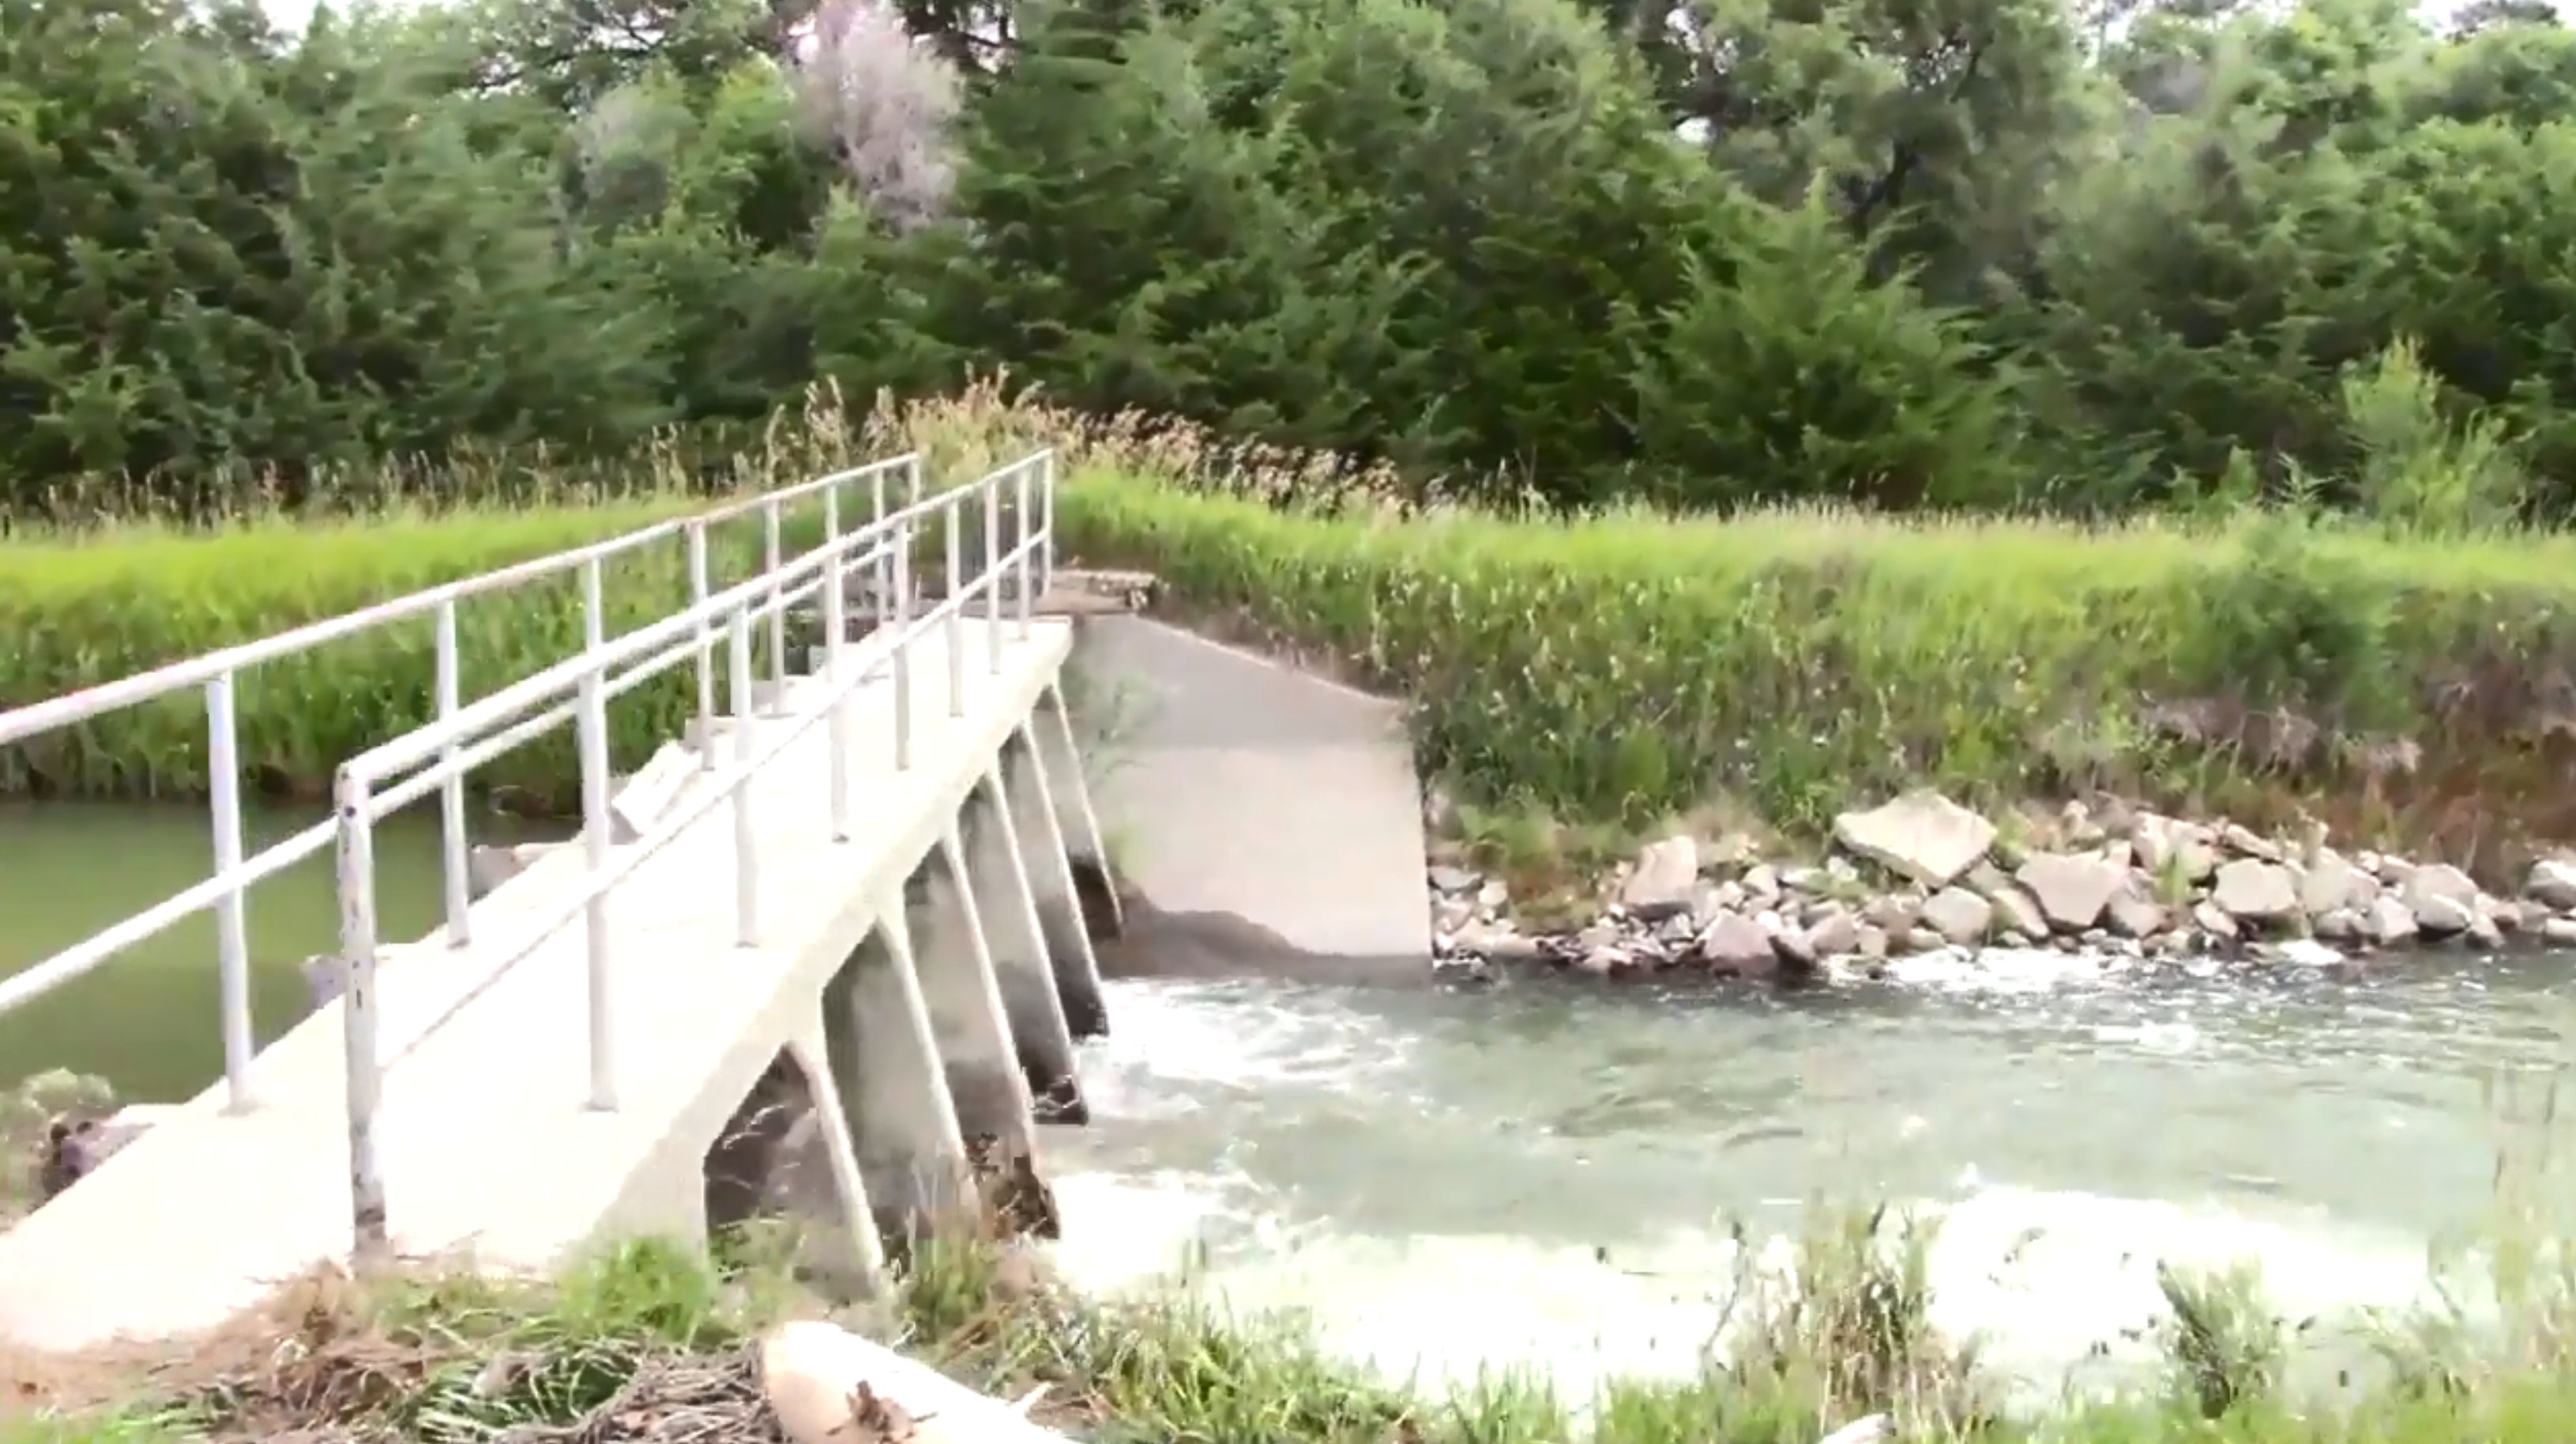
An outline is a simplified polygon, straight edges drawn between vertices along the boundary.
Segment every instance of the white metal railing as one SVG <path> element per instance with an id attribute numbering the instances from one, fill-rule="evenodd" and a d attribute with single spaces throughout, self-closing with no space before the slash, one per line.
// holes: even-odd
<path id="1" fill-rule="evenodd" d="M 897 763 L 910 765 L 910 642 L 934 624 L 947 627 L 951 714 L 962 707 L 963 657 L 956 626 L 966 604 L 980 597 L 996 622 L 1002 615 L 1001 581 L 1009 579 L 1024 635 L 1033 598 L 1053 577 L 1055 456 L 1047 450 L 924 501 L 919 457 L 908 454 L 793 485 L 0 715 L 0 748 L 194 688 L 206 701 L 213 870 L 204 880 L 0 981 L 0 1015 L 27 1005 L 195 914 L 212 909 L 217 919 L 220 1012 L 229 1108 L 256 1107 L 248 1073 L 253 1051 L 245 897 L 253 885 L 337 843 L 348 1042 L 354 1220 L 361 1248 L 383 1244 L 382 1192 L 374 1158 L 373 1113 L 384 1066 L 376 1051 L 373 824 L 436 790 L 441 804 L 444 935 L 451 948 L 470 941 L 465 781 L 471 769 L 569 721 L 575 725 L 590 879 L 580 895 L 505 961 L 482 986 L 580 914 L 591 930 L 591 1102 L 614 1107 L 613 1040 L 606 1029 L 605 892 L 723 795 L 736 806 L 738 932 L 746 944 L 757 938 L 757 852 L 744 783 L 814 719 L 761 750 L 753 694 L 751 626 L 766 624 L 772 686 L 785 693 L 787 612 L 819 592 L 829 676 L 841 686 L 831 706 L 833 837 L 847 838 L 847 700 L 861 678 L 842 678 L 848 576 L 869 567 L 880 612 L 892 606 L 893 648 L 876 666 L 892 665 L 898 698 Z M 425 614 L 434 619 L 434 721 L 344 764 L 334 781 L 335 816 L 245 857 L 235 707 L 238 678 L 262 664 Z M 610 861 L 606 702 L 693 655 L 703 771 L 715 772 L 715 644 L 722 628 L 736 718 L 734 760 L 714 787 Z M 464 601 L 578 571 L 585 619 L 582 652 L 468 707 L 461 696 L 456 612 Z M 692 601 L 682 612 L 613 640 L 605 635 L 603 564 L 676 537 L 684 541 Z M 712 591 L 709 532 L 720 523 L 757 512 L 763 529 L 760 574 L 722 592 Z M 947 597 L 916 619 L 911 568 L 921 525 L 934 522 L 945 536 Z M 782 554 L 785 509 L 812 497 L 821 501 L 824 542 L 792 560 Z M 972 501 L 983 511 L 984 568 L 961 584 L 964 509 Z M 841 495 L 864 488 L 872 520 L 845 532 Z M 1002 550 L 1000 516 L 1007 498 L 1014 544 Z M 990 665 L 999 668 L 1002 630 L 992 626 Z M 889 506 L 889 486 L 900 484 L 902 505 Z"/>
<path id="2" fill-rule="evenodd" d="M 856 689 L 890 670 L 893 683 L 893 765 L 912 766 L 912 648 L 934 626 L 944 632 L 948 715 L 964 716 L 965 650 L 960 622 L 968 603 L 982 601 L 988 670 L 1000 672 L 1005 642 L 1003 583 L 1008 582 L 1018 637 L 1027 637 L 1035 597 L 1053 580 L 1054 453 L 1043 450 L 966 485 L 923 500 L 912 487 L 905 505 L 845 534 L 829 521 L 821 546 L 792 559 L 775 559 L 761 575 L 612 641 L 590 635 L 583 652 L 343 763 L 335 778 L 353 1226 L 358 1254 L 379 1257 L 389 1245 L 375 1122 L 384 1073 L 546 941 L 581 918 L 587 951 L 588 1103 L 601 1111 L 618 1107 L 609 902 L 613 888 L 722 802 L 732 815 L 737 944 L 759 945 L 759 841 L 749 782 L 818 724 L 828 728 L 829 830 L 834 843 L 850 840 L 850 710 Z M 389 1059 L 382 1050 L 373 843 L 375 822 L 559 723 L 567 695 L 576 730 L 587 876 L 493 963 L 484 977 Z M 612 847 L 606 703 L 692 656 L 697 665 L 703 785 L 628 844 Z M 767 621 L 775 647 L 785 610 L 818 591 L 824 631 L 823 699 L 818 711 L 766 728 L 753 701 L 752 626 Z M 882 643 L 863 667 L 847 667 L 846 580 L 861 565 L 874 567 Z M 914 616 L 913 556 L 922 525 L 933 523 L 944 538 L 945 596 L 925 613 Z M 713 660 L 717 626 L 722 625 L 732 714 L 730 762 L 716 763 Z M 983 562 L 973 577 L 965 575 L 962 540 L 969 502 L 982 512 Z M 1007 508 L 1014 533 L 1005 549 L 1000 522 Z"/>

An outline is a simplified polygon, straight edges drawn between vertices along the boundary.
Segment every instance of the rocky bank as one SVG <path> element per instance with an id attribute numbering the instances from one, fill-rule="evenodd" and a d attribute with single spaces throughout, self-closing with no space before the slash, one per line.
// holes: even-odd
<path id="1" fill-rule="evenodd" d="M 1546 962 L 1596 977 L 1683 973 L 1787 981 L 1820 973 L 1872 975 L 1893 957 L 1991 947 L 2054 948 L 2118 959 L 2228 959 L 2333 963 L 2398 949 L 2444 946 L 2495 954 L 2514 947 L 2576 948 L 2576 854 L 2538 860 L 2513 897 L 2490 895 L 2457 866 L 2330 846 L 2320 831 L 2289 841 L 2230 823 L 2184 820 L 2114 802 L 2069 804 L 2039 842 L 2011 838 L 1991 819 L 1928 789 L 1836 817 L 1832 848 L 1811 861 L 1780 860 L 1741 833 L 1712 838 L 1680 833 L 1651 842 L 1602 881 L 1591 920 L 1560 928 L 1523 927 L 1507 883 L 1464 866 L 1434 864 L 1428 872 L 1439 958 L 1447 967 Z"/>

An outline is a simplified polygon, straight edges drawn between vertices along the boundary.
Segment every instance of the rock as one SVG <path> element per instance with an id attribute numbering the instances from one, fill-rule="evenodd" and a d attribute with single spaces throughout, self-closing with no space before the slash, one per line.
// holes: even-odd
<path id="1" fill-rule="evenodd" d="M 2526 896 L 2560 913 L 2576 912 L 2576 857 L 2560 856 L 2542 859 L 2533 865 L 2524 889 Z"/>
<path id="2" fill-rule="evenodd" d="M 1697 840 L 1686 834 L 1677 834 L 1647 845 L 1638 855 L 1620 891 L 1619 903 L 1641 919 L 1653 920 L 1689 910 L 1699 877 L 1699 856 Z"/>
<path id="3" fill-rule="evenodd" d="M 2282 965 L 2321 968 L 2337 967 L 2349 961 L 2345 955 L 2335 949 L 2315 940 L 2294 938 L 2284 941 L 2271 951 L 2271 960 Z"/>
<path id="4" fill-rule="evenodd" d="M 2111 901 L 2128 883 L 2127 872 L 2098 857 L 2036 852 L 2017 869 L 2016 881 L 2031 895 L 2050 924 L 2062 931 L 2078 932 L 2094 927 Z"/>
<path id="5" fill-rule="evenodd" d="M 2274 843 L 2238 824 L 2226 823 L 2218 831 L 2218 842 L 2223 848 L 2240 856 L 2271 862 L 2282 861 L 2281 849 Z"/>
<path id="6" fill-rule="evenodd" d="M 1723 912 L 1710 921 L 1697 940 L 1697 955 L 1714 972 L 1746 977 L 1768 977 L 1777 971 L 1779 959 L 1771 934 L 1758 923 L 1736 912 Z"/>
<path id="7" fill-rule="evenodd" d="M 2241 935 L 2241 928 L 2235 916 L 2213 897 L 2201 900 L 2194 905 L 2192 914 L 2194 925 L 2212 938 L 2221 941 L 2233 941 Z"/>
<path id="8" fill-rule="evenodd" d="M 485 845 L 475 845 L 469 849 L 467 856 L 468 895 L 471 900 L 479 901 L 524 870 L 524 866 L 515 849 Z"/>
<path id="9" fill-rule="evenodd" d="M 2418 866 L 2401 883 L 2401 899 L 2418 911 L 2426 898 L 2443 897 L 2459 903 L 2464 909 L 2474 911 L 2481 894 L 2474 882 L 2460 868 L 2447 864 L 2435 863 Z"/>
<path id="10" fill-rule="evenodd" d="M 2209 830 L 2194 824 L 2152 813 L 2141 813 L 2133 823 L 2130 839 L 2139 866 L 2160 879 L 2170 876 L 2193 886 L 2208 880 L 2219 864 L 2219 854 Z"/>
<path id="11" fill-rule="evenodd" d="M 1862 906 L 1862 921 L 1891 933 L 1898 933 L 1912 929 L 1928 905 L 1905 896 L 1888 894 L 1872 897 Z"/>
<path id="12" fill-rule="evenodd" d="M 1997 830 L 1985 818 L 1928 789 L 1918 789 L 1871 810 L 1840 813 L 1832 826 L 1835 840 L 1843 849 L 1874 862 L 1907 879 L 1934 888 L 1947 886 L 1985 855 L 1994 842 Z"/>
<path id="13" fill-rule="evenodd" d="M 2468 932 L 2482 920 L 2473 907 L 2447 895 L 2436 893 L 2425 895 L 2408 907 L 2413 916 L 2417 929 L 2426 935 L 2439 937 L 2456 935 Z"/>
<path id="14" fill-rule="evenodd" d="M 2367 878 L 2339 855 L 2323 849 L 2312 858 L 2298 884 L 2299 903 L 2302 909 L 2312 919 L 2329 913 L 2352 908 Z"/>
<path id="15" fill-rule="evenodd" d="M 1603 943 L 1587 947 L 1572 960 L 1574 970 L 1596 977 L 1608 976 L 1629 966 L 1630 957 L 1626 950 L 1616 944 Z"/>
<path id="16" fill-rule="evenodd" d="M 1425 829 L 1434 837 L 1447 836 L 1458 830 L 1459 814 L 1456 802 L 1443 790 L 1435 787 L 1424 789 L 1422 813 Z"/>
<path id="17" fill-rule="evenodd" d="M 2479 950 L 2492 953 L 2502 948 L 2504 941 L 2502 930 L 2492 917 L 2481 914 L 2471 919 L 2464 931 L 2470 945 Z"/>
<path id="18" fill-rule="evenodd" d="M 2150 896 L 2135 878 L 2129 878 L 2106 906 L 2106 917 L 2112 933 L 2133 940 L 2141 940 L 2154 936 L 2164 928 L 2166 917 L 2166 909 Z"/>
<path id="19" fill-rule="evenodd" d="M 2338 908 L 2318 915 L 2312 922 L 2312 931 L 2316 938 L 2331 942 L 2351 941 L 2364 936 L 2364 923 L 2360 912 L 2350 908 Z"/>
<path id="20" fill-rule="evenodd" d="M 2048 930 L 2047 919 L 2039 904 L 2026 890 L 2009 881 L 2002 881 L 1985 894 L 1995 909 L 1995 925 L 2009 934 L 2017 934 L 2023 943 L 2045 936 Z"/>
<path id="21" fill-rule="evenodd" d="M 2383 948 L 2401 945 L 2415 938 L 2419 931 L 2416 917 L 2410 909 L 2396 897 L 2383 895 L 2363 911 L 2363 931 L 2365 936 Z"/>
<path id="22" fill-rule="evenodd" d="M 1450 865 L 1434 865 L 1427 870 L 1428 884 L 1433 891 L 1446 895 L 1463 894 L 1480 888 L 1484 880 L 1481 874 L 1471 869 Z"/>
<path id="23" fill-rule="evenodd" d="M 1475 907 L 1471 900 L 1455 897 L 1442 897 L 1436 903 L 1434 909 L 1434 939 L 1453 937 L 1476 920 Z"/>
<path id="24" fill-rule="evenodd" d="M 2239 922 L 2275 924 L 2301 916 L 2300 900 L 2290 872 L 2279 864 L 2252 858 L 2237 858 L 2217 867 L 2210 900 L 2220 909 Z"/>
<path id="25" fill-rule="evenodd" d="M 2551 918 L 2543 923 L 2540 930 L 2543 941 L 2553 948 L 2576 948 L 2576 918 Z"/>
<path id="26" fill-rule="evenodd" d="M 1989 900 L 1962 887 L 1950 886 L 1944 888 L 1925 901 L 1920 910 L 1920 920 L 1953 946 L 1974 946 L 1984 942 L 1996 911 Z M 1879 924 L 1884 931 L 1900 934 L 1911 930 L 1912 924 L 1909 919 L 1903 926 L 1892 928 Z"/>
<path id="27" fill-rule="evenodd" d="M 1802 941 L 1810 957 L 1821 958 L 1847 956 L 1859 950 L 1859 924 L 1851 914 L 1837 907 L 1814 921 L 1805 930 Z"/>
<path id="28" fill-rule="evenodd" d="M 611 839 L 619 845 L 634 843 L 652 829 L 699 775 L 700 761 L 698 754 L 678 741 L 666 741 L 639 771 L 618 788 L 610 803 Z"/>

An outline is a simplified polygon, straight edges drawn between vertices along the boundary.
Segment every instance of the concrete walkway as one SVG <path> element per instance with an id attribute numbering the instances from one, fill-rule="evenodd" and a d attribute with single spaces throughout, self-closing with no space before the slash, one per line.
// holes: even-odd
<path id="1" fill-rule="evenodd" d="M 733 1112 L 788 1042 L 814 1034 L 820 992 L 886 913 L 901 911 L 903 882 L 953 827 L 969 794 L 1054 681 L 1072 646 L 1071 623 L 1043 621 L 1004 645 L 999 673 L 989 672 L 983 623 L 962 624 L 966 716 L 949 718 L 945 652 L 936 629 L 912 647 L 914 768 L 894 770 L 894 681 L 880 675 L 852 703 L 852 840 L 830 839 L 826 727 L 818 726 L 750 783 L 760 856 L 760 946 L 735 945 L 733 814 L 720 802 L 613 892 L 618 1111 L 587 1110 L 585 941 L 579 917 L 507 970 L 497 964 L 564 902 L 586 865 L 577 848 L 555 852 L 473 909 L 475 943 L 458 951 L 436 941 L 388 951 L 381 986 L 386 1084 L 378 1125 L 391 1233 L 406 1255 L 467 1255 L 484 1268 L 544 1269 L 592 1238 L 627 1235 L 697 1236 L 704 1231 L 703 1160 Z M 79 1349 L 121 1334 L 160 1338 L 223 1322 L 275 1282 L 350 1251 L 351 1230 L 341 1008 L 334 1002 L 256 1058 L 257 1111 L 227 1116 L 220 1087 L 208 1089 L 59 1200 L 0 1237 L 0 1337 L 41 1349 Z M 810 715 L 823 689 L 809 680 L 788 688 L 789 709 Z M 882 644 L 851 646 L 843 665 L 858 669 L 884 653 Z"/>

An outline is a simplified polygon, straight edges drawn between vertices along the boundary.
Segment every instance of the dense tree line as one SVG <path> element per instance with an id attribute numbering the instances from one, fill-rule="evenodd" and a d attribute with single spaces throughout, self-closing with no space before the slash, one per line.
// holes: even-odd
<path id="1" fill-rule="evenodd" d="M 2576 35 L 2532 0 L 2483 0 L 2437 33 L 2403 0 L 2304 0 L 2286 11 L 2213 0 L 484 0 L 382 11 L 326 9 L 292 35 L 242 0 L 0 0 L 0 485 L 23 507 L 69 477 L 148 474 L 183 500 L 255 471 L 292 487 L 371 457 L 541 445 L 557 455 L 613 455 L 662 430 L 750 426 L 824 376 L 854 395 L 939 388 L 995 366 L 1085 409 L 1136 408 L 1576 503 L 1632 494 L 1697 506 L 1798 498 L 2107 510 L 2285 491 L 2450 524 L 2576 509 Z"/>

